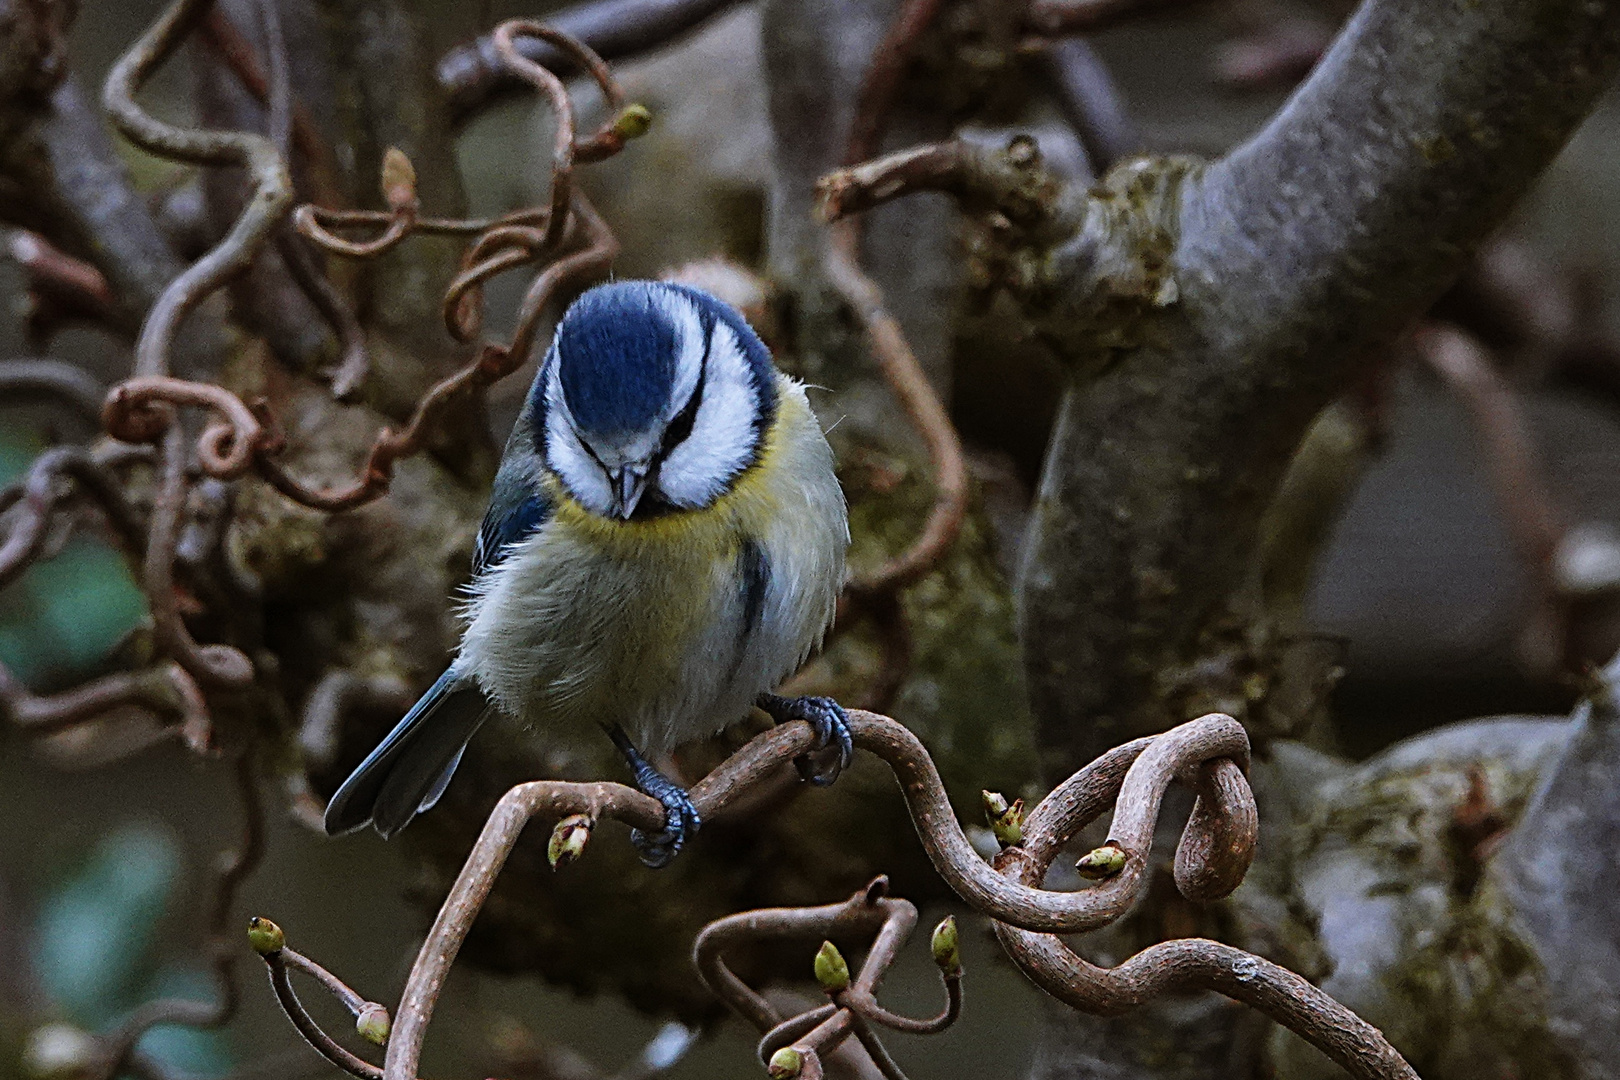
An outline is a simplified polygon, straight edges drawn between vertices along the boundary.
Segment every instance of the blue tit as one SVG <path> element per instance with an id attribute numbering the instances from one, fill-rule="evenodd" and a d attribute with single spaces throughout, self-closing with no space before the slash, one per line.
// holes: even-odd
<path id="1" fill-rule="evenodd" d="M 780 698 L 770 692 L 818 646 L 832 618 L 843 579 L 849 525 L 832 453 L 799 383 L 777 370 L 765 345 L 735 310 L 707 293 L 680 285 L 628 281 L 594 287 L 569 306 L 507 443 L 476 545 L 461 644 L 449 668 L 339 789 L 324 814 L 326 831 L 339 834 L 370 824 L 387 837 L 437 802 L 451 779 L 467 743 L 492 710 L 501 712 L 545 740 L 567 741 L 608 731 L 641 788 L 666 806 L 666 829 L 633 838 L 649 866 L 667 863 L 701 824 L 688 796 L 643 757 L 718 730 L 758 704 L 776 720 L 807 719 L 824 747 L 837 744 L 837 761 L 809 778 L 828 783 L 848 761 L 852 746 L 844 712 L 828 698 Z"/>

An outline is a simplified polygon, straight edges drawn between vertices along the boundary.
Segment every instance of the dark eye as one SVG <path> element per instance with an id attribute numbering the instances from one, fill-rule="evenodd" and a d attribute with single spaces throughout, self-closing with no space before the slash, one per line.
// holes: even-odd
<path id="1" fill-rule="evenodd" d="M 687 402 L 666 428 L 659 447 L 653 458 L 659 462 L 690 436 L 694 426 L 696 413 L 701 403 L 706 379 L 707 369 L 706 365 L 700 372 L 697 384 Z"/>

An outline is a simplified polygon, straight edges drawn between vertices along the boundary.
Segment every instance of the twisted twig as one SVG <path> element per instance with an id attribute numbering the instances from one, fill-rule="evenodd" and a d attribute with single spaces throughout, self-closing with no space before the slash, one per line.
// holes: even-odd
<path id="1" fill-rule="evenodd" d="M 924 846 L 937 872 L 975 909 L 1024 932 L 1010 938 L 1039 984 L 1062 982 L 1074 1002 L 1091 1001 L 1092 971 L 1051 966 L 1044 931 L 1069 932 L 1099 928 L 1127 912 L 1145 889 L 1147 859 L 1164 789 L 1179 776 L 1200 794 L 1177 851 L 1177 883 L 1187 895 L 1212 900 L 1236 887 L 1253 856 L 1257 828 L 1252 797 L 1241 775 L 1249 749 L 1243 729 L 1231 718 L 1217 713 L 1111 751 L 1061 784 L 1028 815 L 1022 845 L 1007 848 L 992 868 L 969 845 L 927 752 L 909 731 L 888 717 L 852 710 L 849 717 L 856 745 L 884 759 L 894 770 Z M 451 964 L 522 829 L 534 815 L 567 816 L 553 836 L 552 859 L 579 857 L 596 821 L 608 816 L 644 830 L 662 825 L 662 808 L 651 798 L 621 784 L 543 781 L 513 787 L 498 803 L 432 926 L 407 981 L 385 1067 L 385 1080 L 414 1077 L 426 1027 Z M 1394 1078 L 1414 1076 L 1375 1030 L 1294 976 L 1249 954 L 1215 943 L 1180 943 L 1169 979 L 1191 979 L 1199 985 L 1235 994 L 1367 1076 Z M 691 790 L 699 814 L 708 818 L 813 745 L 814 735 L 803 723 L 789 723 L 759 735 Z M 1112 803 L 1115 809 L 1110 835 L 1119 865 L 1106 882 L 1078 892 L 1049 892 L 1038 885 L 1058 850 Z M 720 993 L 762 1031 L 773 1031 L 785 1021 L 716 962 L 729 930 L 708 937 L 698 961 Z M 772 1035 L 813 1042 L 819 1054 L 857 1030 L 854 1022 L 835 1013 Z M 736 915 L 725 926 L 764 925 L 801 918 L 771 912 Z M 855 983 L 849 1001 L 868 1022 L 887 1023 L 891 1014 L 873 1011 L 859 995 L 872 987 Z M 903 934 L 882 937 L 873 951 L 885 956 Z M 802 918 L 825 919 L 848 905 L 835 905 Z M 1150 956 L 1126 973 L 1158 968 Z M 1127 1007 L 1148 991 L 1115 1005 Z"/>
<path id="2" fill-rule="evenodd" d="M 187 129 L 164 123 L 142 110 L 134 99 L 137 92 L 208 12 L 212 0 L 177 0 L 115 64 L 103 87 L 103 106 L 121 133 L 145 150 L 169 159 L 214 166 L 238 165 L 246 169 L 255 186 L 254 193 L 224 239 L 168 285 L 149 312 L 136 345 L 135 373 L 139 376 L 159 376 L 168 372 L 171 349 L 178 327 L 188 313 L 231 278 L 247 270 L 293 202 L 293 190 L 287 166 L 272 141 L 250 132 Z"/>
<path id="3" fill-rule="evenodd" d="M 851 583 L 850 589 L 856 597 L 901 589 L 931 572 L 956 539 L 965 515 L 968 495 L 967 474 L 959 436 L 911 349 L 897 320 L 887 311 L 880 288 L 860 267 L 860 225 L 857 218 L 834 223 L 824 259 L 824 271 L 864 328 L 876 360 L 908 417 L 924 438 L 935 473 L 936 498 L 922 532 L 909 548 L 870 574 Z M 913 47 L 942 7 L 939 0 L 907 0 L 886 37 L 875 51 L 858 96 L 844 158 L 847 165 L 866 160 L 876 151 L 888 122 L 890 106 Z"/>

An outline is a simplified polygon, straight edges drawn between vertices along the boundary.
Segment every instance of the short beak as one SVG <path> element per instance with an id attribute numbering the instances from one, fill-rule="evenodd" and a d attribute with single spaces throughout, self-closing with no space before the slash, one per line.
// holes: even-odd
<path id="1" fill-rule="evenodd" d="M 631 517 L 644 492 L 647 475 L 646 467 L 631 465 L 609 470 L 609 476 L 613 490 L 613 511 L 619 518 L 627 520 Z"/>

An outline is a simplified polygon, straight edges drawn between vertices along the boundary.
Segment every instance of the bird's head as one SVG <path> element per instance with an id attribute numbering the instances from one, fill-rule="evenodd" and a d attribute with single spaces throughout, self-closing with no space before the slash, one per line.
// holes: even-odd
<path id="1" fill-rule="evenodd" d="M 575 500 L 594 514 L 624 520 L 709 506 L 757 459 L 775 409 L 774 368 L 767 349 L 737 312 L 716 298 L 693 288 L 654 282 L 626 281 L 596 287 L 583 294 L 564 314 L 527 406 L 541 457 Z"/>

